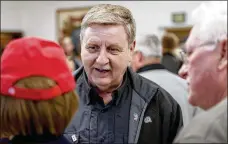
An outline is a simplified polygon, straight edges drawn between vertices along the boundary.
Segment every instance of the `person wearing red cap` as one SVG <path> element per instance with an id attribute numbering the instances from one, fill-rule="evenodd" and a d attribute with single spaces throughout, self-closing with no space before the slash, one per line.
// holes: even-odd
<path id="1" fill-rule="evenodd" d="M 61 136 L 65 128 L 78 108 L 78 96 L 74 91 L 76 84 L 72 74 L 67 64 L 63 49 L 57 43 L 47 40 L 34 37 L 24 37 L 10 42 L 6 47 L 1 58 L 1 64 L 0 103 L 1 111 L 0 115 L 1 119 L 0 138 L 4 136 L 12 136 L 11 143 L 51 143 L 55 144 L 62 143 L 67 143 L 67 140 Z"/>

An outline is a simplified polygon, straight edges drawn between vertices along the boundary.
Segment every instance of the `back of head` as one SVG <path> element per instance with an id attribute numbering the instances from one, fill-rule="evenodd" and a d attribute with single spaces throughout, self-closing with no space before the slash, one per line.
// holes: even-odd
<path id="1" fill-rule="evenodd" d="M 227 1 L 206 1 L 208 2 L 204 2 L 198 7 L 193 11 L 192 16 L 193 21 L 195 24 L 192 30 L 191 29 L 191 34 L 187 41 L 187 43 L 190 41 L 198 44 L 199 45 L 202 43 L 210 41 L 216 42 L 223 39 L 227 39 Z"/>
<path id="2" fill-rule="evenodd" d="M 158 58 L 162 56 L 162 51 L 160 41 L 157 36 L 152 34 L 151 35 L 147 34 L 149 35 L 141 35 L 136 37 L 136 42 L 135 51 L 140 51 L 144 56 L 149 57 L 149 56 L 158 57 Z"/>
<path id="3" fill-rule="evenodd" d="M 102 4 L 95 6 L 89 10 L 87 14 L 84 17 L 81 24 L 81 32 L 80 37 L 82 41 L 83 38 L 85 29 L 90 25 L 94 24 L 109 25 L 123 25 L 127 34 L 129 44 L 130 44 L 135 40 L 136 26 L 135 21 L 133 18 L 132 14 L 129 9 L 126 8 L 122 6 L 117 5 L 105 4 Z"/>
<path id="4" fill-rule="evenodd" d="M 57 44 L 51 41 L 39 38 L 31 37 L 24 38 L 21 38 L 10 42 L 6 47 L 1 59 L 1 83 L 0 100 L 1 114 L 0 112 L 1 121 L 0 134 L 5 136 L 20 135 L 30 135 L 47 133 L 56 135 L 60 135 L 68 124 L 78 106 L 78 99 L 74 91 L 75 87 L 75 82 L 70 70 L 67 65 L 63 49 Z"/>
<path id="5" fill-rule="evenodd" d="M 179 43 L 179 38 L 173 33 L 168 33 L 170 32 L 166 33 L 165 32 L 164 36 L 163 36 L 161 41 L 163 49 L 166 49 L 171 51 L 178 47 Z"/>

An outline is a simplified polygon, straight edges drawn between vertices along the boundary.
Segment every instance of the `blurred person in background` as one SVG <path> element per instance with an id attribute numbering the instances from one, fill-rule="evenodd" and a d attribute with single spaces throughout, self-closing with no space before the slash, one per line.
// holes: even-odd
<path id="1" fill-rule="evenodd" d="M 10 42 L 6 47 L 1 58 L 1 80 L 0 103 L 1 111 L 0 115 L 1 119 L 0 138 L 11 137 L 10 143 L 15 144 L 28 144 L 39 143 L 46 144 L 44 143 L 53 144 L 68 144 L 67 140 L 62 136 L 61 136 L 66 126 L 67 126 L 78 107 L 78 97 L 74 91 L 76 85 L 71 71 L 67 66 L 63 49 L 56 43 L 44 39 L 32 37 L 25 37 Z"/>
<path id="2" fill-rule="evenodd" d="M 81 66 L 81 62 L 80 53 L 74 52 L 76 51 L 73 43 L 71 37 L 64 37 L 61 43 L 64 50 L 65 54 L 67 57 L 68 62 L 72 70 L 73 71 L 77 69 Z"/>
<path id="3" fill-rule="evenodd" d="M 142 35 L 137 37 L 135 51 L 133 56 L 132 65 L 133 70 L 140 74 L 142 76 L 156 83 L 162 87 L 168 92 L 169 92 L 174 99 L 178 102 L 181 107 L 182 111 L 184 125 L 188 124 L 189 122 L 195 115 L 197 111 L 197 108 L 191 106 L 188 102 L 188 91 L 187 82 L 183 79 L 167 70 L 161 63 L 162 56 L 162 52 L 161 43 L 157 36 L 155 35 Z"/>
<path id="4" fill-rule="evenodd" d="M 0 47 L 0 57 L 1 57 L 4 50 L 4 48 L 2 47 Z"/>
<path id="5" fill-rule="evenodd" d="M 71 143 L 136 143 L 151 144 L 149 143 L 164 144 L 171 143 L 179 130 L 183 124 L 183 120 L 180 106 L 163 88 L 133 72 L 128 66 L 132 59 L 132 55 L 135 47 L 135 38 L 136 28 L 135 21 L 130 10 L 122 6 L 107 4 L 101 4 L 90 9 L 83 19 L 81 26 L 81 55 L 83 66 L 77 70 L 74 74 L 78 84 L 77 91 L 80 97 L 80 104 L 79 111 L 75 114 L 74 118 L 66 129 L 65 135 Z"/>
<path id="6" fill-rule="evenodd" d="M 178 57 L 176 54 L 176 50 L 179 46 L 179 38 L 173 33 L 169 33 L 169 32 L 164 34 L 161 40 L 162 46 L 162 54 L 163 54 L 161 63 L 165 66 L 166 69 L 175 74 L 178 74 L 178 72 L 181 66 L 182 66 L 182 62 Z"/>
<path id="7" fill-rule="evenodd" d="M 184 63 L 179 73 L 182 77 L 186 78 L 188 83 L 190 92 L 189 95 L 189 103 L 194 106 L 198 106 L 207 111 L 206 112 L 198 115 L 191 121 L 189 125 L 184 128 L 176 139 L 174 143 L 227 143 L 227 1 L 212 1 L 208 2 L 205 2 L 195 9 L 192 14 L 194 22 L 195 22 L 186 43 L 186 47 L 185 52 L 183 52 Z"/>

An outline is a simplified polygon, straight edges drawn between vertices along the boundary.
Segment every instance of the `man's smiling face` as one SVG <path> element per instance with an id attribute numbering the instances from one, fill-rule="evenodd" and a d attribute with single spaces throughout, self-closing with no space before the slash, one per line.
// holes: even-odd
<path id="1" fill-rule="evenodd" d="M 131 59 L 133 50 L 133 46 L 129 47 L 127 35 L 123 26 L 121 25 L 99 25 L 95 24 L 90 26 L 85 30 L 82 42 L 82 49 L 81 54 L 82 62 L 84 66 L 86 73 L 90 83 L 95 86 L 102 91 L 108 91 L 114 88 L 119 86 L 122 82 L 123 76 Z"/>

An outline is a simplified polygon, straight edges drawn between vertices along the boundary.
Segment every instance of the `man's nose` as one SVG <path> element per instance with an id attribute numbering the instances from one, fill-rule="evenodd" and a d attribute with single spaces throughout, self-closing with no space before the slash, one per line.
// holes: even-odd
<path id="1" fill-rule="evenodd" d="M 98 56 L 96 60 L 97 63 L 101 65 L 107 64 L 109 62 L 109 58 L 107 57 L 107 53 L 105 51 L 101 51 Z"/>
<path id="2" fill-rule="evenodd" d="M 186 79 L 188 74 L 188 72 L 187 65 L 185 64 L 183 64 L 180 69 L 178 73 L 181 78 Z"/>

